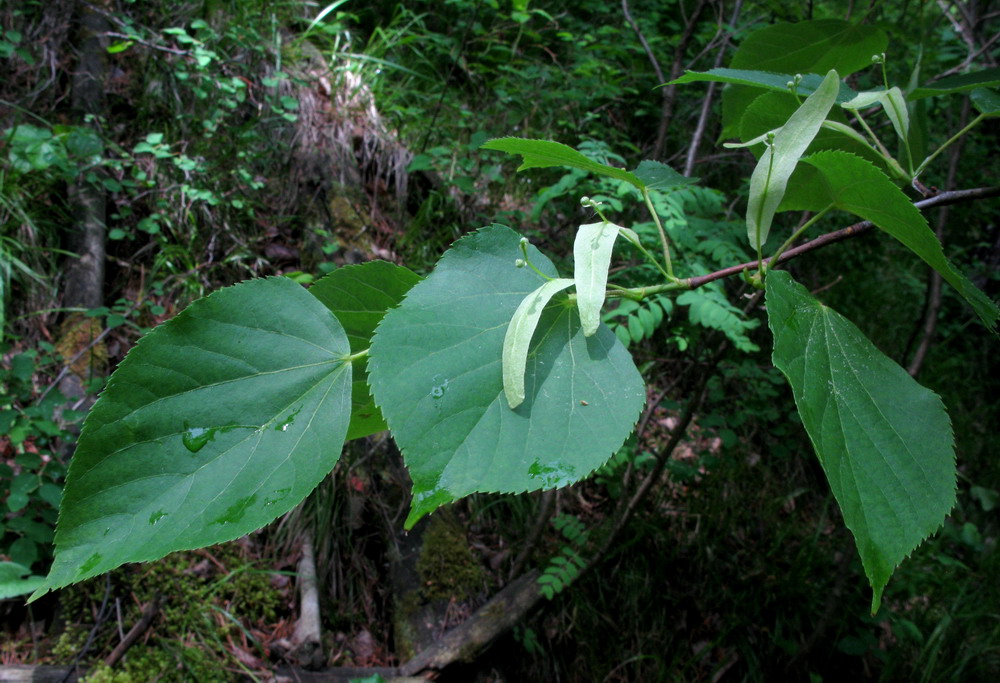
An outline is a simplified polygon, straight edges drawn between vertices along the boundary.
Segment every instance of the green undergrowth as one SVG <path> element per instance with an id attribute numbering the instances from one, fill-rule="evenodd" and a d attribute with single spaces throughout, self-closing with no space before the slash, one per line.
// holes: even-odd
<path id="1" fill-rule="evenodd" d="M 94 616 L 107 595 L 108 610 L 81 665 L 92 667 L 86 680 L 92 683 L 129 683 L 143 681 L 229 681 L 250 671 L 233 654 L 236 647 L 266 661 L 266 644 L 261 638 L 277 620 L 288 616 L 287 582 L 274 583 L 275 572 L 261 568 L 261 563 L 250 558 L 246 548 L 236 541 L 199 551 L 176 553 L 156 562 L 129 566 L 113 571 L 107 580 L 100 578 L 69 587 L 60 594 L 66 628 L 53 647 L 52 656 L 56 662 L 71 662 L 80 652 L 94 626 Z M 125 631 L 140 619 L 143 607 L 159 597 L 162 606 L 146 635 L 126 652 L 124 659 L 111 670 L 101 662 L 120 641 L 119 623 Z"/>

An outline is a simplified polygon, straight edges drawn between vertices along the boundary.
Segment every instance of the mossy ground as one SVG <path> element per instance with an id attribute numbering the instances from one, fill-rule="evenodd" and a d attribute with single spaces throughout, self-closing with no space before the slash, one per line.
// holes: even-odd
<path id="1" fill-rule="evenodd" d="M 460 602 L 468 599 L 483 589 L 485 577 L 482 565 L 470 548 L 464 529 L 445 515 L 438 515 L 432 518 L 424 537 L 423 545 L 417 564 L 417 571 L 420 577 L 422 598 L 428 602 L 441 599 L 453 599 Z"/>
<path id="2" fill-rule="evenodd" d="M 276 635 L 275 625 L 287 626 L 294 599 L 289 583 L 280 574 L 260 566 L 249 543 L 233 542 L 198 551 L 175 553 L 157 562 L 123 567 L 104 577 L 66 588 L 61 597 L 66 628 L 51 651 L 56 663 L 70 663 L 84 647 L 106 593 L 108 609 L 81 664 L 91 670 L 83 680 L 93 683 L 127 683 L 143 681 L 228 681 L 251 670 L 254 657 L 266 662 L 268 641 Z M 159 598 L 162 607 L 148 630 L 113 669 L 100 663 L 120 641 L 121 634 L 139 620 L 144 606 Z"/>

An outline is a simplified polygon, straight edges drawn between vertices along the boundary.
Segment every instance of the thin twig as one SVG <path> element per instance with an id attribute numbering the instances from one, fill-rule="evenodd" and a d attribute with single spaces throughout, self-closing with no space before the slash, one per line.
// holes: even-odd
<path id="1" fill-rule="evenodd" d="M 143 610 L 139 620 L 122 639 L 116 648 L 103 660 L 108 667 L 113 667 L 122 657 L 125 653 L 145 631 L 149 628 L 159 611 L 161 602 L 161 596 L 156 594 L 153 600 L 148 603 Z"/>
<path id="2" fill-rule="evenodd" d="M 935 269 L 929 267 L 927 292 L 921 329 L 921 337 L 910 363 L 907 367 L 907 372 L 913 377 L 917 376 L 932 345 L 942 301 L 942 275 Z M 955 183 L 961 155 L 961 148 L 964 140 L 959 139 L 949 151 L 949 162 L 946 180 L 946 187 L 951 187 Z M 940 210 L 935 232 L 939 242 L 943 242 L 945 228 L 950 215 L 950 206 L 943 206 Z M 958 125 L 961 129 L 967 124 L 970 113 L 970 101 L 967 97 L 963 103 Z"/>
<path id="3" fill-rule="evenodd" d="M 181 56 L 191 56 L 191 51 L 167 47 L 162 45 L 155 44 L 138 37 L 138 36 L 109 31 L 102 34 L 107 37 L 121 38 L 148 48 Z"/>
<path id="4" fill-rule="evenodd" d="M 661 68 L 647 41 L 636 22 L 632 19 L 628 6 L 627 0 L 622 0 L 622 8 L 626 19 L 637 35 L 652 65 L 660 83 L 678 78 L 684 67 L 683 56 L 690 42 L 703 10 L 706 4 L 706 0 L 699 0 L 691 16 L 686 19 L 684 30 L 675 47 L 669 77 L 665 77 Z M 676 86 L 665 86 L 661 91 L 661 114 L 657 136 L 651 157 L 658 160 L 662 155 L 668 128 L 673 115 L 673 110 L 676 97 Z"/>
<path id="5" fill-rule="evenodd" d="M 512 580 L 519 575 L 530 556 L 549 521 L 552 515 L 552 511 L 556 493 L 555 488 L 541 492 L 536 518 L 519 554 L 515 560 L 508 575 L 508 580 Z"/>
<path id="6" fill-rule="evenodd" d="M 98 631 L 103 624 L 105 620 L 111 588 L 110 572 L 105 575 L 105 590 L 103 600 L 96 616 L 95 621 L 82 648 L 76 654 L 61 683 L 66 683 L 76 670 L 80 662 L 86 655 L 89 650 Z"/>
<path id="7" fill-rule="evenodd" d="M 825 234 L 797 247 L 789 249 L 780 256 L 778 262 L 783 263 L 804 254 L 826 246 L 870 231 L 875 226 L 869 221 L 861 221 L 845 228 Z M 943 192 L 913 204 L 918 208 L 923 209 L 944 206 L 1000 196 L 1000 186 Z M 714 281 L 742 273 L 743 271 L 757 267 L 759 263 L 755 260 L 682 281 L 693 289 Z M 770 266 L 770 259 L 765 259 L 764 263 Z"/>
<path id="8" fill-rule="evenodd" d="M 717 83 L 711 82 L 702 104 L 698 121 L 687 152 L 683 175 L 688 176 L 692 174 L 698 149 L 706 128 Z M 737 0 L 729 24 L 730 30 L 723 39 L 715 58 L 713 69 L 721 66 L 724 57 L 741 10 L 742 0 Z"/>

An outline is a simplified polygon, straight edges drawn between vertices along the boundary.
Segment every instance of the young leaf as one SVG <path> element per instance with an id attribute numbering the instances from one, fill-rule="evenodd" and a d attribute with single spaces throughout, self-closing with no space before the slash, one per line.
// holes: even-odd
<path id="1" fill-rule="evenodd" d="M 252 280 L 211 294 L 143 337 L 120 365 L 87 418 L 69 468 L 55 540 L 56 554 L 51 572 L 33 599 L 48 591 L 110 570 L 124 563 L 153 560 L 173 551 L 200 547 L 233 539 L 263 526 L 301 501 L 337 463 L 350 417 L 351 365 L 344 361 L 351 348 L 338 320 L 317 300 L 288 278 Z"/>
<path id="2" fill-rule="evenodd" d="M 944 254 L 940 242 L 928 226 L 925 218 L 898 187 L 884 174 L 868 162 L 848 153 L 831 150 L 817 153 L 803 159 L 803 164 L 807 164 L 820 174 L 822 181 L 815 184 L 818 194 L 815 198 L 870 221 L 879 228 L 897 239 L 933 268 L 964 297 L 988 329 L 994 330 L 1000 312 L 992 300 L 952 266 Z"/>
<path id="3" fill-rule="evenodd" d="M 840 80 L 835 71 L 830 71 L 816 91 L 810 95 L 775 135 L 773 143 L 761 157 L 751 177 L 747 216 L 747 231 L 751 247 L 758 249 L 766 243 L 773 217 L 784 194 L 787 182 L 800 158 L 814 138 L 834 103 Z"/>
<path id="4" fill-rule="evenodd" d="M 399 304 L 408 290 L 421 279 L 407 268 L 384 261 L 372 261 L 363 264 L 338 268 L 314 284 L 308 291 L 318 299 L 336 316 L 346 332 L 352 353 L 358 353 L 370 347 L 372 334 L 387 310 Z M 348 440 L 359 438 L 387 429 L 386 425 L 370 394 L 364 360 L 353 367 L 351 422 L 346 436 Z"/>
<path id="5" fill-rule="evenodd" d="M 490 140 L 482 145 L 482 149 L 496 150 L 522 156 L 523 160 L 517 171 L 533 168 L 564 167 L 575 168 L 628 182 L 639 189 L 644 187 L 644 182 L 634 174 L 624 170 L 596 162 L 564 144 L 552 141 L 507 137 Z"/>
<path id="6" fill-rule="evenodd" d="M 574 244 L 574 279 L 576 283 L 577 303 L 584 335 L 589 337 L 596 333 L 601 319 L 601 310 L 604 304 L 612 251 L 615 240 L 622 228 L 607 222 L 580 225 Z"/>
<path id="7" fill-rule="evenodd" d="M 925 538 L 939 528 L 955 502 L 956 475 L 951 425 L 939 396 L 919 385 L 905 371 L 878 350 L 852 323 L 818 301 L 784 271 L 771 271 L 766 278 L 766 299 L 769 324 L 774 337 L 773 361 L 791 385 L 798 410 L 848 526 L 853 534 L 873 592 L 872 612 L 877 611 L 883 590 L 895 567 Z"/>
<path id="8" fill-rule="evenodd" d="M 573 284 L 573 279 L 556 278 L 546 282 L 525 297 L 514 313 L 508 326 L 503 345 L 502 362 L 504 391 L 510 410 L 516 409 L 525 399 L 525 373 L 530 343 L 542 314 L 552 297 Z"/>
<path id="9" fill-rule="evenodd" d="M 995 87 L 1000 85 L 1000 68 L 994 67 L 975 72 L 947 77 L 926 85 L 916 88 L 908 94 L 907 99 L 911 101 L 933 96 L 963 92 L 983 87 Z"/>
<path id="10" fill-rule="evenodd" d="M 525 400 L 512 412 L 505 397 L 501 358 L 506 330 L 517 307 L 540 284 L 537 274 L 513 264 L 520 256 L 520 236 L 509 228 L 494 225 L 460 239 L 444 254 L 432 274 L 414 287 L 400 306 L 387 314 L 374 335 L 368 372 L 373 393 L 402 451 L 413 482 L 413 499 L 407 527 L 442 505 L 477 491 L 519 492 L 562 486 L 580 480 L 609 459 L 629 434 L 645 402 L 644 384 L 630 356 L 607 327 L 602 326 L 593 337 L 584 337 L 575 307 L 568 303 L 547 306 L 539 321 L 525 367 Z M 546 276 L 557 276 L 551 261 L 531 246 L 529 258 Z"/>

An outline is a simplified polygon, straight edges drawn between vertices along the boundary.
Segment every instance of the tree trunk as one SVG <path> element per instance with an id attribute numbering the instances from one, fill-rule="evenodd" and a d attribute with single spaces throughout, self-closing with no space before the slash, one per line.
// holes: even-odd
<path id="1" fill-rule="evenodd" d="M 106 220 L 105 192 L 101 184 L 88 182 L 85 177 L 78 177 L 69 187 L 69 203 L 76 220 L 68 235 L 68 247 L 80 257 L 71 259 L 67 265 L 64 295 L 64 304 L 68 307 L 94 308 L 103 304 Z M 106 19 L 88 4 L 81 3 L 77 6 L 78 30 L 78 59 L 72 82 L 72 105 L 77 115 L 84 122 L 95 127 L 104 110 L 105 48 L 103 34 L 109 30 Z"/>
<path id="2" fill-rule="evenodd" d="M 104 293 L 106 221 L 106 204 L 104 188 L 97 182 L 91 182 L 82 174 L 69 184 L 68 193 L 69 207 L 75 222 L 67 229 L 66 248 L 75 255 L 66 261 L 62 303 L 67 308 L 96 308 L 103 304 Z M 104 109 L 104 95 L 106 40 L 103 36 L 109 29 L 106 19 L 90 4 L 80 2 L 76 8 L 78 57 L 72 81 L 71 101 L 75 113 L 82 124 L 97 128 Z M 68 373 L 60 383 L 60 390 L 66 397 L 75 398 L 84 395 L 84 382 L 93 375 L 94 363 L 86 363 L 86 373 Z M 65 321 L 62 333 L 71 356 L 78 351 L 76 340 L 82 327 L 93 328 L 78 314 Z"/>

